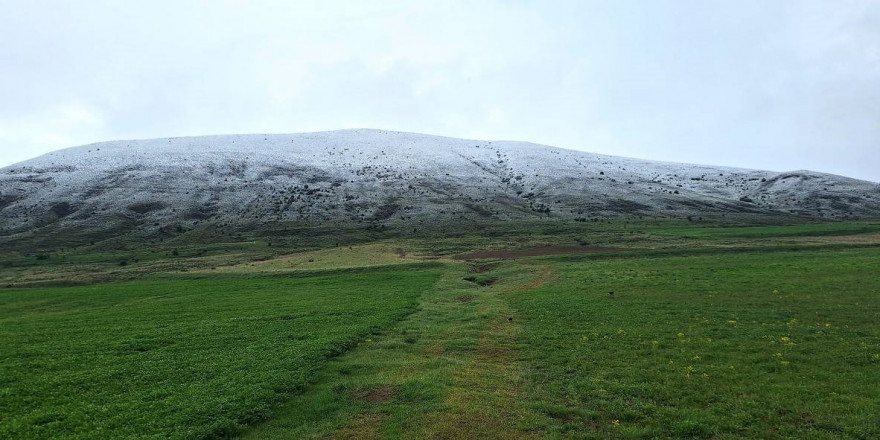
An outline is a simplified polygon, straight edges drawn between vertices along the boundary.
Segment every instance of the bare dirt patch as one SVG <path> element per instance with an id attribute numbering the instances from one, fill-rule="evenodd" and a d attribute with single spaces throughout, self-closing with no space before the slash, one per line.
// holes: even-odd
<path id="1" fill-rule="evenodd" d="M 457 255 L 452 258 L 458 260 L 487 259 L 497 258 L 500 259 L 512 259 L 535 256 L 585 253 L 618 252 L 624 250 L 619 248 L 594 246 L 566 245 L 557 245 L 555 246 L 541 246 L 523 249 L 493 250 L 481 251 Z"/>
<path id="2" fill-rule="evenodd" d="M 353 392 L 352 395 L 355 399 L 364 401 L 373 405 L 377 405 L 391 401 L 395 395 L 395 387 L 385 384 L 372 387 L 358 389 Z"/>

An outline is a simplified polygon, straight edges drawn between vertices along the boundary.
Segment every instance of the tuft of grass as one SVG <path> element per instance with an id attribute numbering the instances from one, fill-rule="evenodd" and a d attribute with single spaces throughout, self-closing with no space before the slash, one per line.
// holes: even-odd
<path id="1" fill-rule="evenodd" d="M 479 286 L 485 287 L 490 286 L 498 281 L 498 278 L 496 277 L 483 274 L 475 275 L 468 276 L 463 278 L 463 280 L 473 283 Z"/>

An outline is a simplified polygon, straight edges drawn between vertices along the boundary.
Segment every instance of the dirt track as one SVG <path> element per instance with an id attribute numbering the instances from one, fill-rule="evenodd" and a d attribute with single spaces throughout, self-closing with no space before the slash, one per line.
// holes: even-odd
<path id="1" fill-rule="evenodd" d="M 623 250 L 619 248 L 591 246 L 565 245 L 559 245 L 555 246 L 542 246 L 523 249 L 483 251 L 461 254 L 454 256 L 453 259 L 460 260 L 483 259 L 499 258 L 502 259 L 512 259 L 535 256 L 552 255 L 582 253 L 617 252 Z"/>

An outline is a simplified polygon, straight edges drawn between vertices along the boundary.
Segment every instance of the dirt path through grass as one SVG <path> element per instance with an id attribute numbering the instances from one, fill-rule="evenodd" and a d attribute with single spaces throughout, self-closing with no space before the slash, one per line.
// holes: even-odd
<path id="1" fill-rule="evenodd" d="M 621 248 L 584 245 L 556 245 L 552 246 L 538 246 L 520 249 L 506 249 L 488 250 L 456 255 L 451 258 L 458 260 L 487 259 L 515 259 L 529 257 L 551 255 L 581 254 L 600 253 L 614 253 L 627 250 Z"/>
<path id="2" fill-rule="evenodd" d="M 450 264 L 448 271 L 430 292 L 423 294 L 418 311 L 385 333 L 365 339 L 356 349 L 330 362 L 314 383 L 277 413 L 276 417 L 250 431 L 243 438 L 489 438 L 539 438 L 540 426 L 546 426 L 546 416 L 536 414 L 519 398 L 524 372 L 516 346 L 517 335 L 520 330 L 518 320 L 503 298 L 505 294 L 532 288 L 552 281 L 555 277 L 546 266 L 509 263 L 495 268 L 488 274 L 499 279 L 493 285 L 483 286 L 464 280 L 473 274 L 467 263 Z"/>
<path id="3" fill-rule="evenodd" d="M 539 438 L 536 432 L 529 432 L 529 427 L 539 424 L 539 420 L 523 404 L 520 388 L 524 380 L 522 367 L 519 363 L 516 348 L 516 339 L 521 327 L 512 310 L 503 299 L 503 295 L 517 291 L 528 290 L 552 281 L 554 276 L 547 266 L 519 266 L 529 268 L 517 275 L 510 271 L 480 297 L 478 304 L 480 316 L 487 316 L 488 320 L 480 330 L 476 350 L 453 375 L 454 384 L 446 396 L 447 407 L 426 417 L 422 434 L 428 438 L 460 438 L 464 432 L 470 438 Z M 503 269 L 497 272 L 507 272 Z"/>

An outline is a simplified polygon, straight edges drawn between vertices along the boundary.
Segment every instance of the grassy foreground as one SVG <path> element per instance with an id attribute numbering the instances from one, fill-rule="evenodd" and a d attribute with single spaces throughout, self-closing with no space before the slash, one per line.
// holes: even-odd
<path id="1" fill-rule="evenodd" d="M 416 269 L 331 272 L 300 277 L 276 276 L 256 278 L 215 276 L 209 278 L 146 280 L 81 287 L 4 291 L 0 301 L 0 438 L 202 438 L 226 435 L 239 430 L 242 424 L 266 417 L 272 407 L 294 391 L 302 388 L 327 357 L 340 353 L 360 339 L 411 312 L 419 293 L 434 284 L 439 271 L 425 267 Z"/>
<path id="2" fill-rule="evenodd" d="M 876 250 L 762 253 L 571 262 L 561 257 L 548 262 L 560 276 L 557 283 L 508 298 L 524 319 L 524 334 L 519 346 L 531 365 L 529 388 L 539 409 L 556 420 L 552 433 L 591 438 L 679 438 L 683 437 L 762 438 L 876 438 L 880 433 L 880 336 L 880 277 L 868 275 L 880 269 L 880 256 Z"/>
<path id="3" fill-rule="evenodd" d="M 874 223 L 747 228 L 628 227 L 621 231 L 602 229 L 571 234 L 576 240 L 622 247 L 622 251 L 471 261 L 451 259 L 437 248 L 465 252 L 487 243 L 482 237 L 415 242 L 396 241 L 283 255 L 259 261 L 215 257 L 206 265 L 177 256 L 170 261 L 191 271 L 142 274 L 149 267 L 168 268 L 161 258 L 112 270 L 137 271 L 135 280 L 83 286 L 0 289 L 0 438 L 414 438 L 879 438 L 880 430 L 880 240 Z M 15 265 L 11 273 L 54 277 L 80 268 L 72 255 L 63 266 L 39 259 L 37 266 Z M 551 235 L 490 239 L 518 247 L 552 244 Z"/>

